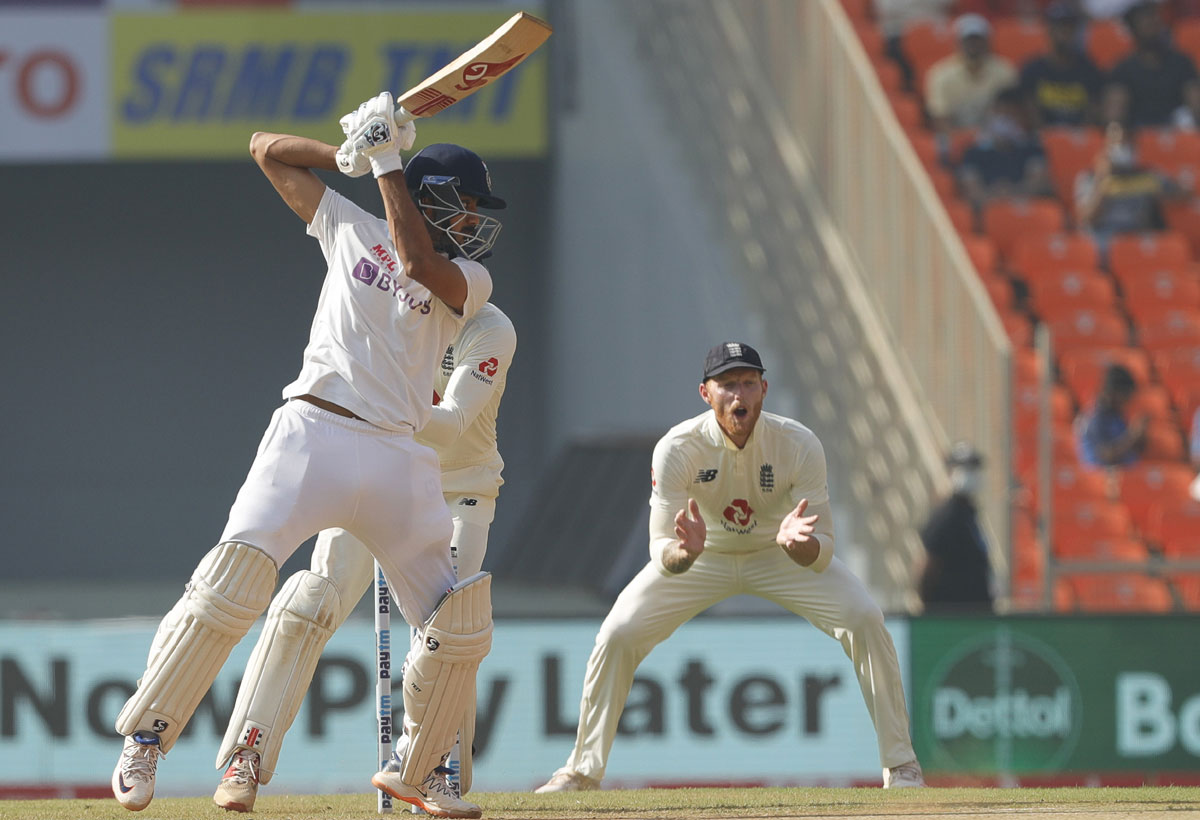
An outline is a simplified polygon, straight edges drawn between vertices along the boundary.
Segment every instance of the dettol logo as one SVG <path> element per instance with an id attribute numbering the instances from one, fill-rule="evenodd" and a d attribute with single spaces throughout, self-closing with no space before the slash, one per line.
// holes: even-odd
<path id="1" fill-rule="evenodd" d="M 997 771 L 1030 771 L 1054 768 L 1069 756 L 1078 738 L 1082 711 L 1079 688 L 1073 674 L 1054 650 L 1028 637 L 1001 628 L 950 653 L 932 676 L 930 713 L 937 767 L 950 770 Z"/>

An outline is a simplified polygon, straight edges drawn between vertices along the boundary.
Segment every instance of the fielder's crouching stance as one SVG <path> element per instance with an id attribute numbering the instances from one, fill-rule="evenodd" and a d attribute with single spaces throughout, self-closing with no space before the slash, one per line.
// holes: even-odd
<path id="1" fill-rule="evenodd" d="M 759 354 L 746 344 L 726 343 L 711 349 L 706 359 L 699 393 L 711 410 L 673 427 L 656 445 L 653 456 L 650 525 L 650 561 L 620 594 L 599 631 L 587 665 L 576 743 L 567 761 L 538 792 L 598 789 L 637 667 L 655 646 L 698 613 L 734 594 L 750 593 L 782 605 L 839 641 L 852 662 L 876 731 L 885 787 L 924 786 L 923 776 L 912 746 L 898 659 L 881 611 L 861 582 L 835 557 L 823 447 L 813 432 L 796 421 L 761 411 L 767 387 Z"/>
<path id="2" fill-rule="evenodd" d="M 432 197 L 459 205 L 439 229 L 464 238 L 454 259 L 435 249 L 427 224 L 406 188 L 400 151 L 412 148 L 416 128 L 395 123 L 391 95 L 383 93 L 340 121 L 347 139 L 341 148 L 294 136 L 256 133 L 250 151 L 283 200 L 307 223 L 329 263 L 299 378 L 284 389 L 285 403 L 275 411 L 216 548 L 201 561 L 183 596 L 161 623 L 138 687 L 117 718 L 116 729 L 127 739 L 112 779 L 114 795 L 129 810 L 143 810 L 153 798 L 158 757 L 170 750 L 233 647 L 271 600 L 280 567 L 310 535 L 337 526 L 354 534 L 380 563 L 400 612 L 409 624 L 426 624 L 422 651 L 412 654 L 405 680 L 407 751 L 401 771 L 376 773 L 373 784 L 435 816 L 477 818 L 481 810 L 453 794 L 438 763 L 451 750 L 479 662 L 490 646 L 490 582 L 484 573 L 457 584 L 448 549 L 453 526 L 442 496 L 437 455 L 412 437 L 429 420 L 435 368 L 465 320 L 479 311 L 491 293 L 491 276 L 475 259 L 488 251 L 496 229 L 479 239 L 487 219 L 474 213 L 477 201 L 460 198 L 451 179 L 436 177 L 421 181 Z M 318 633 L 332 627 L 340 596 L 325 582 L 304 575 L 289 586 L 286 610 L 312 614 L 295 625 Z M 326 187 L 311 169 L 340 170 L 354 176 L 365 166 L 374 172 L 388 217 L 385 223 Z"/>

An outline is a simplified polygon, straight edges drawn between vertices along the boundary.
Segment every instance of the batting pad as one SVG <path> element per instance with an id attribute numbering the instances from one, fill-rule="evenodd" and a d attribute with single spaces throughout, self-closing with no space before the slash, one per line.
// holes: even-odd
<path id="1" fill-rule="evenodd" d="M 467 794 L 471 789 L 473 781 L 473 745 L 476 722 L 476 679 L 473 675 L 469 683 L 470 689 L 458 734 L 459 752 L 459 780 L 460 794 Z"/>
<path id="2" fill-rule="evenodd" d="M 140 729 L 158 734 L 163 752 L 169 751 L 235 645 L 242 638 L 269 602 L 278 577 L 274 561 L 263 551 L 246 543 L 228 542 L 217 546 L 202 559 L 179 601 L 161 623 L 150 652 L 149 662 L 136 690 L 117 717 L 115 729 L 125 737 Z"/>
<path id="3" fill-rule="evenodd" d="M 304 569 L 291 576 L 272 600 L 264 628 L 247 665 L 227 730 L 217 756 L 216 767 L 222 769 L 240 746 L 260 753 L 259 781 L 265 785 L 272 777 L 284 736 L 294 720 L 312 678 L 322 650 L 342 621 L 341 600 L 334 583 L 320 575 Z"/>
<path id="4" fill-rule="evenodd" d="M 490 596 L 490 573 L 480 572 L 454 585 L 443 598 L 421 632 L 421 647 L 410 656 L 404 675 L 405 728 L 409 736 L 409 744 L 401 769 L 401 781 L 410 785 L 419 785 L 453 747 L 470 700 L 473 712 L 476 674 L 480 662 L 490 650 L 493 625 Z"/>

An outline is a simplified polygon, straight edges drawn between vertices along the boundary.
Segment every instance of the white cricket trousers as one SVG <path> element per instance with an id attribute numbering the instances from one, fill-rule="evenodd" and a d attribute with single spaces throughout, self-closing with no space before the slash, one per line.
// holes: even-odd
<path id="1" fill-rule="evenodd" d="M 698 613 L 735 594 L 752 594 L 779 604 L 840 641 L 852 662 L 877 735 L 881 767 L 888 768 L 914 760 L 900 666 L 881 611 L 865 587 L 836 556 L 825 572 L 815 573 L 797 566 L 781 549 L 773 547 L 747 554 L 733 555 L 704 551 L 688 571 L 670 576 L 651 562 L 625 587 L 602 624 L 587 664 L 575 746 L 564 768 L 598 780 L 602 779 L 620 718 L 638 666 L 651 650 Z"/>
<path id="2" fill-rule="evenodd" d="M 323 530 L 336 527 L 350 531 L 381 564 L 398 608 L 408 623 L 424 623 L 447 590 L 456 582 L 447 547 L 454 527 L 442 496 L 438 458 L 434 450 L 417 443 L 410 433 L 384 430 L 364 421 L 343 417 L 300 400 L 292 400 L 276 410 L 247 477 L 231 509 L 221 542 L 242 541 L 264 550 L 280 568 L 305 540 Z"/>

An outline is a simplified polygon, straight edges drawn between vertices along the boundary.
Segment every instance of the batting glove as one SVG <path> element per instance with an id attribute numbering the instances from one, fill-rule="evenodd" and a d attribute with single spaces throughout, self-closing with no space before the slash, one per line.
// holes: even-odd
<path id="1" fill-rule="evenodd" d="M 348 138 L 336 152 L 335 158 L 338 169 L 344 174 L 353 178 L 359 177 L 371 171 L 372 167 L 369 160 L 366 156 L 355 150 L 351 142 Z"/>
<path id="2" fill-rule="evenodd" d="M 395 120 L 395 107 L 390 93 L 384 92 L 359 106 L 357 110 L 341 118 L 340 123 L 354 151 L 366 156 L 376 177 L 395 171 L 402 170 L 403 165 L 399 151 L 410 149 L 415 141 L 415 125 L 409 121 L 398 127 Z"/>

